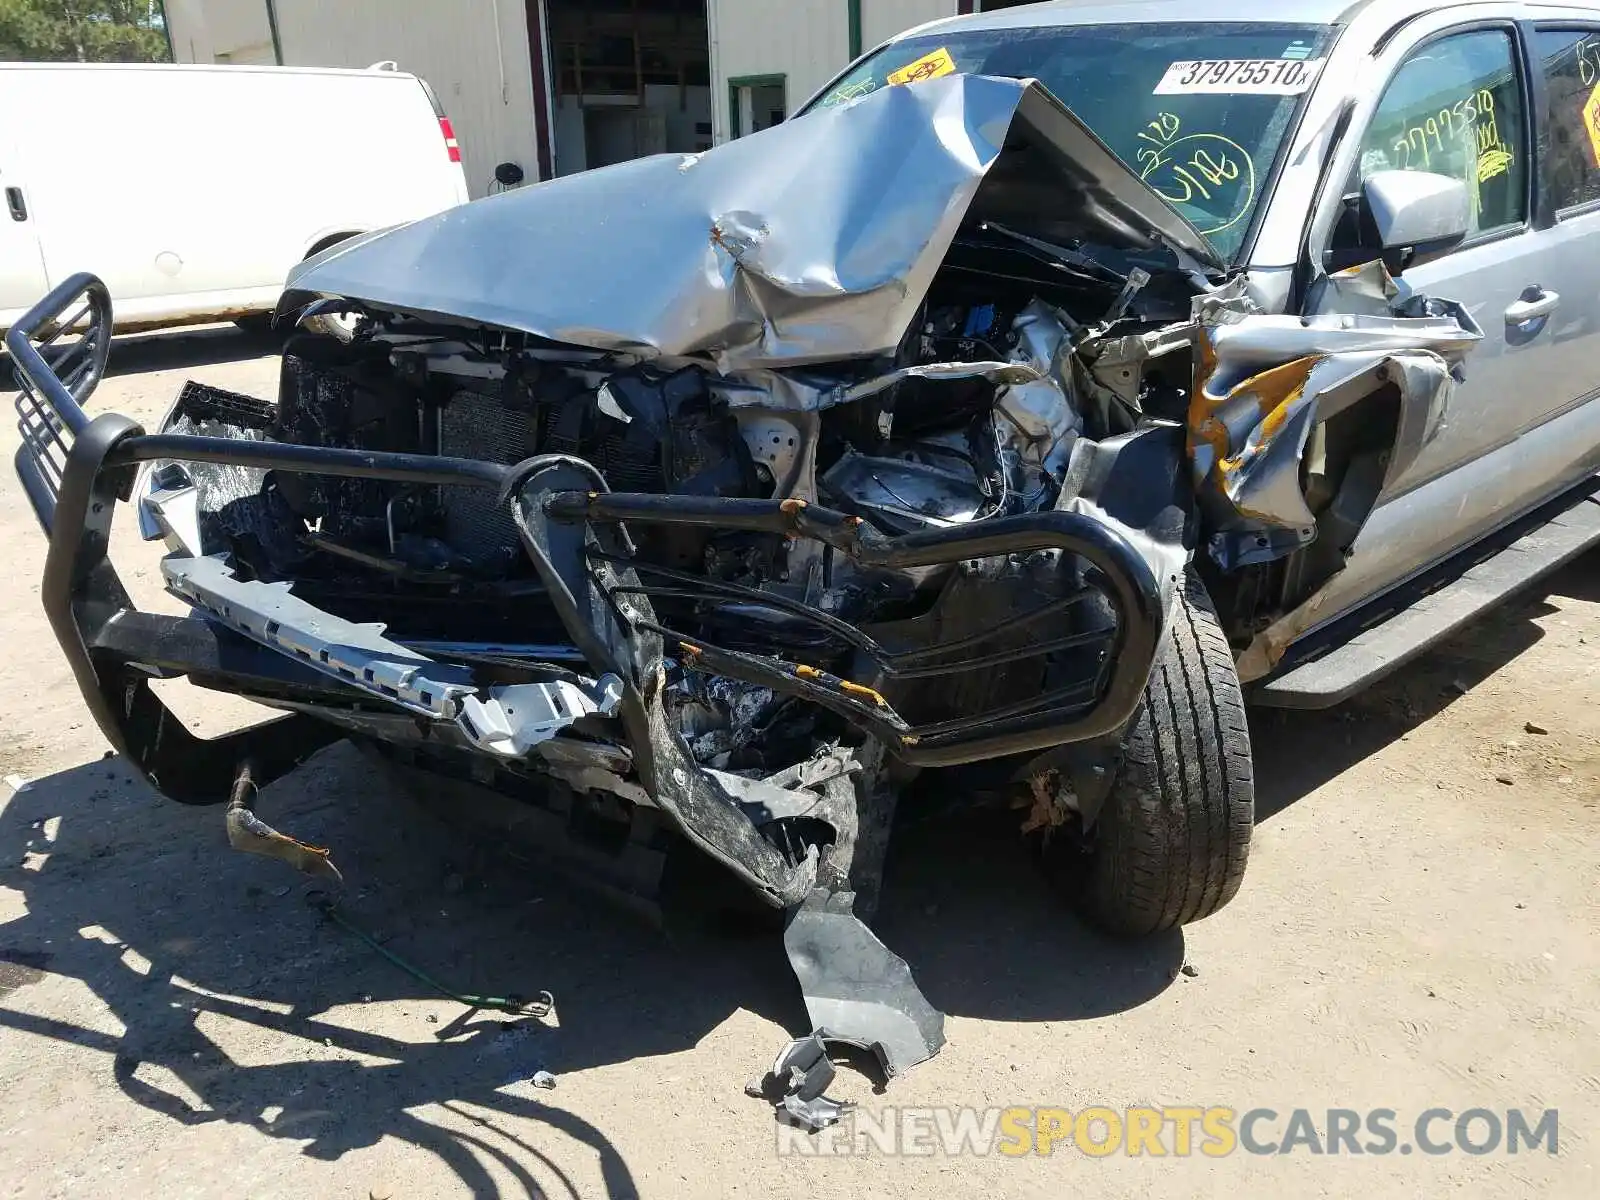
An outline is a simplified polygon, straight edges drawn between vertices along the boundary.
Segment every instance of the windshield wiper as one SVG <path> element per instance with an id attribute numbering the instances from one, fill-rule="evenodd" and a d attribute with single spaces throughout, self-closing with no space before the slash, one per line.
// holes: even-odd
<path id="1" fill-rule="evenodd" d="M 1099 262 L 1083 252 L 1032 236 L 991 221 L 984 221 L 978 226 L 979 232 L 994 232 L 1037 251 L 1046 256 L 1051 261 L 1083 271 L 1099 281 L 1121 286 L 1127 282 L 1128 277 Z"/>

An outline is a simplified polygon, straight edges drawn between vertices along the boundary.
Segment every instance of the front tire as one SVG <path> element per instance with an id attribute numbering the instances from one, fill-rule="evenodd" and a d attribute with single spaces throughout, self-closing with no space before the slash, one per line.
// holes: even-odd
<path id="1" fill-rule="evenodd" d="M 1245 872 L 1254 820 L 1253 767 L 1243 699 L 1230 648 L 1202 582 L 1191 571 L 1173 605 L 1165 640 L 1128 738 L 1124 760 L 1108 796 L 1086 838 L 1056 837 L 1046 852 L 1054 870 L 1068 872 L 1076 903 L 1088 920 L 1120 936 L 1146 936 L 1204 918 L 1224 907 L 1237 892 Z"/>

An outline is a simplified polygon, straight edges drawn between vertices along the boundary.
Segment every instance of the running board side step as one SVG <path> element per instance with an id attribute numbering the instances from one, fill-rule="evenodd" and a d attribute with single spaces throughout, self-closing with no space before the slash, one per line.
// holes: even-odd
<path id="1" fill-rule="evenodd" d="M 1297 664 L 1251 689 L 1251 702 L 1267 707 L 1316 709 L 1334 706 L 1422 654 L 1514 593 L 1600 543 L 1600 492 L 1593 481 L 1575 502 L 1438 588 L 1315 659 Z M 1361 620 L 1360 610 L 1345 620 Z"/>

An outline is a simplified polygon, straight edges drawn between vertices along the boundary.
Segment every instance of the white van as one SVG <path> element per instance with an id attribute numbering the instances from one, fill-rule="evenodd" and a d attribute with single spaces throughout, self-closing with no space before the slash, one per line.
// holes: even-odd
<path id="1" fill-rule="evenodd" d="M 0 186 L 6 211 L 0 214 L 0 333 L 53 286 L 80 269 L 96 272 L 110 288 L 119 330 L 251 317 L 274 308 L 288 270 L 310 254 L 353 234 L 406 222 L 464 203 L 469 196 L 453 131 L 424 81 L 384 64 L 368 71 L 201 65 L 0 64 Z"/>

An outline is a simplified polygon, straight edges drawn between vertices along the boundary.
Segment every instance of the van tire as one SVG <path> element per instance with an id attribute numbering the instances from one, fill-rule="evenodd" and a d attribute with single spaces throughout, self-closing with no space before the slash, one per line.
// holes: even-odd
<path id="1" fill-rule="evenodd" d="M 247 333 L 264 335 L 276 331 L 272 321 L 276 312 L 270 311 L 235 320 L 235 324 Z M 338 318 L 311 317 L 297 328 L 306 332 L 327 334 L 331 336 L 338 336 L 338 331 L 333 324 Z M 311 247 L 302 262 L 333 246 L 358 235 L 357 230 L 329 235 Z M 297 327 L 289 326 L 280 331 L 285 338 L 295 332 Z"/>
<path id="2" fill-rule="evenodd" d="M 1245 872 L 1254 821 L 1254 784 L 1249 732 L 1232 652 L 1203 583 L 1191 570 L 1173 604 L 1163 645 L 1127 739 L 1124 759 L 1106 799 L 1086 838 L 1056 837 L 1045 851 L 1052 873 L 1071 872 L 1067 882 L 1078 908 L 1091 922 L 1117 935 L 1139 937 L 1169 930 L 1216 913 L 1236 895 Z"/>
<path id="3" fill-rule="evenodd" d="M 253 337 L 264 337 L 273 333 L 273 312 L 263 312 L 250 314 L 246 316 L 235 318 L 233 324 L 241 331 Z"/>

